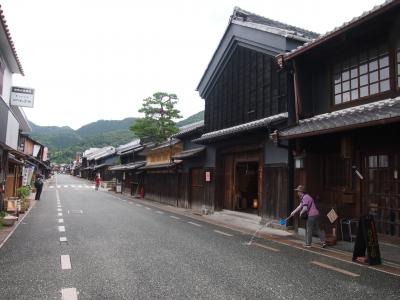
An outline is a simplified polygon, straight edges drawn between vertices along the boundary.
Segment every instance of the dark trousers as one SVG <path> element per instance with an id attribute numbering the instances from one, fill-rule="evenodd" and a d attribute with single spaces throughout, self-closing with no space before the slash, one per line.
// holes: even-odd
<path id="1" fill-rule="evenodd" d="M 40 188 L 36 188 L 36 191 L 35 200 L 40 200 L 41 192 L 42 194 L 42 188 L 44 187 L 38 187 Z"/>

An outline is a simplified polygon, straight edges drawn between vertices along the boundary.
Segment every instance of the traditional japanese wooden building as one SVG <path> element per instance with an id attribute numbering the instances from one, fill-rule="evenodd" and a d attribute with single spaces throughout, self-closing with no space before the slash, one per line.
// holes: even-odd
<path id="1" fill-rule="evenodd" d="M 121 185 L 121 193 L 128 193 L 132 195 L 138 194 L 141 183 L 141 179 L 140 172 L 135 172 L 138 168 L 143 166 L 147 163 L 143 160 L 143 156 L 139 156 L 138 153 L 144 149 L 144 146 L 141 144 L 139 139 L 135 139 L 129 143 L 117 147 L 117 155 L 119 155 L 120 160 L 120 164 L 112 166 L 108 168 L 117 181 L 117 186 Z"/>
<path id="2" fill-rule="evenodd" d="M 211 209 L 227 209 L 256 214 L 262 217 L 282 217 L 288 213 L 288 199 L 293 194 L 287 192 L 294 186 L 288 179 L 290 157 L 286 145 L 277 148 L 268 137 L 269 132 L 286 125 L 288 114 L 295 108 L 287 103 L 293 96 L 291 73 L 279 69 L 275 59 L 276 55 L 289 51 L 317 37 L 316 33 L 268 19 L 235 7 L 227 28 L 197 88 L 201 97 L 205 100 L 205 115 L 204 134 L 194 142 L 208 146 L 204 168 L 210 171 L 210 181 L 204 183 L 208 191 L 205 196 L 205 202 L 209 204 Z"/>
<path id="3" fill-rule="evenodd" d="M 181 181 L 181 187 L 180 202 L 184 205 L 182 206 L 207 215 L 210 211 L 210 205 L 206 201 L 206 194 L 211 192 L 209 189 L 211 185 L 206 185 L 207 181 L 206 177 L 210 175 L 211 171 L 204 167 L 205 165 L 207 152 L 205 146 L 195 144 L 192 140 L 200 137 L 204 129 L 204 121 L 199 121 L 180 128 L 179 132 L 172 137 L 181 140 L 182 146 L 182 151 L 176 154 L 172 155 L 172 161 L 181 163 L 178 172 L 180 173 Z"/>
<path id="4" fill-rule="evenodd" d="M 295 183 L 306 185 L 310 193 L 315 199 L 323 214 L 334 208 L 341 219 L 352 220 L 368 214 L 374 216 L 380 238 L 400 240 L 400 70 L 400 1 L 386 1 L 385 3 L 305 45 L 278 57 L 278 61 L 287 72 L 294 72 L 295 100 L 295 114 L 288 114 L 294 127 L 278 131 L 273 137 L 280 143 L 289 141 L 295 156 Z M 333 229 L 325 217 L 325 229 Z"/>
<path id="5" fill-rule="evenodd" d="M 179 165 L 182 161 L 172 161 L 172 157 L 182 151 L 183 147 L 182 143 L 177 139 L 172 138 L 165 142 L 147 147 L 139 154 L 146 157 L 146 165 L 142 167 L 138 168 L 136 172 L 142 172 L 142 185 L 144 194 L 147 199 L 171 205 L 173 206 L 184 207 L 185 205 L 184 201 L 181 201 L 182 197 L 182 179 L 181 172 L 178 171 Z"/>

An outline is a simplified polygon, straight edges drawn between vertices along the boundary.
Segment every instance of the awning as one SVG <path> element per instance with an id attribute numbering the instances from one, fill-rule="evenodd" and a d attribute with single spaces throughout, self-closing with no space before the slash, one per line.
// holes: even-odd
<path id="1" fill-rule="evenodd" d="M 172 168 L 176 166 L 182 162 L 171 162 L 173 163 L 169 163 L 153 164 L 147 165 L 139 168 L 139 170 L 143 170 L 158 169 L 165 169 Z"/>
<path id="2" fill-rule="evenodd" d="M 48 170 L 51 170 L 50 166 L 47 165 L 43 162 L 39 160 L 32 156 L 28 155 L 27 159 L 32 162 L 36 164 L 36 166 L 40 166 L 39 165 Z"/>
<path id="3" fill-rule="evenodd" d="M 235 135 L 248 132 L 255 130 L 266 128 L 272 123 L 288 119 L 288 113 L 286 112 L 261 119 L 247 123 L 215 131 L 204 134 L 199 138 L 192 141 L 198 143 L 205 143 L 223 139 L 229 138 Z"/>
<path id="4" fill-rule="evenodd" d="M 9 153 L 8 156 L 8 162 L 10 162 L 14 164 L 23 165 L 24 165 L 24 162 L 17 159 L 14 155 Z"/>
<path id="5" fill-rule="evenodd" d="M 201 147 L 200 147 L 183 151 L 177 154 L 172 156 L 172 159 L 179 159 L 179 160 L 183 159 L 187 159 L 199 156 L 205 152 L 206 148 L 207 147 L 203 146 Z"/>
<path id="6" fill-rule="evenodd" d="M 109 167 L 109 170 L 112 171 L 118 171 L 133 170 L 143 166 L 147 163 L 143 161 L 140 162 L 138 162 L 126 164 L 113 166 Z"/>
<path id="7" fill-rule="evenodd" d="M 301 137 L 312 136 L 330 133 L 347 130 L 366 127 L 378 124 L 383 124 L 400 121 L 400 97 L 396 97 L 396 98 L 379 101 L 332 112 L 315 116 L 311 118 L 300 120 L 297 126 L 277 132 L 279 139 L 289 139 Z"/>
<path id="8" fill-rule="evenodd" d="M 96 170 L 103 167 L 107 166 L 111 166 L 111 164 L 109 163 L 103 163 L 105 164 L 96 165 L 94 166 L 94 170 Z"/>

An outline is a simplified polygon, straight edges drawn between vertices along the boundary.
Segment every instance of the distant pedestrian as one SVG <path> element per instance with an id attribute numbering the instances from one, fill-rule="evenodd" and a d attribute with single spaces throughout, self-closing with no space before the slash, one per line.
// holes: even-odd
<path id="1" fill-rule="evenodd" d="M 320 239 L 322 247 L 324 248 L 326 247 L 325 234 L 319 227 L 319 219 L 320 213 L 316 206 L 313 198 L 306 192 L 306 188 L 300 184 L 295 190 L 300 200 L 300 205 L 289 215 L 293 216 L 299 212 L 300 212 L 300 218 L 306 220 L 306 227 L 305 244 L 304 246 L 308 248 L 311 247 L 313 233 L 316 232 Z"/>
<path id="2" fill-rule="evenodd" d="M 100 175 L 97 175 L 95 179 L 95 189 L 98 190 L 100 185 L 101 181 Z"/>
<path id="3" fill-rule="evenodd" d="M 43 178 L 41 174 L 38 174 L 35 180 L 34 185 L 36 189 L 35 201 L 36 200 L 40 200 L 41 192 L 42 194 L 43 184 Z"/>

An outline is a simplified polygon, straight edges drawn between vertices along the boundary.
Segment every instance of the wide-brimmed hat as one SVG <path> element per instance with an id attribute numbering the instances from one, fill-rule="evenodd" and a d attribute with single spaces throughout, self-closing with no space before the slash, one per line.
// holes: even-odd
<path id="1" fill-rule="evenodd" d="M 301 192 L 306 193 L 306 189 L 303 185 L 299 185 L 298 187 L 293 190 Z"/>

